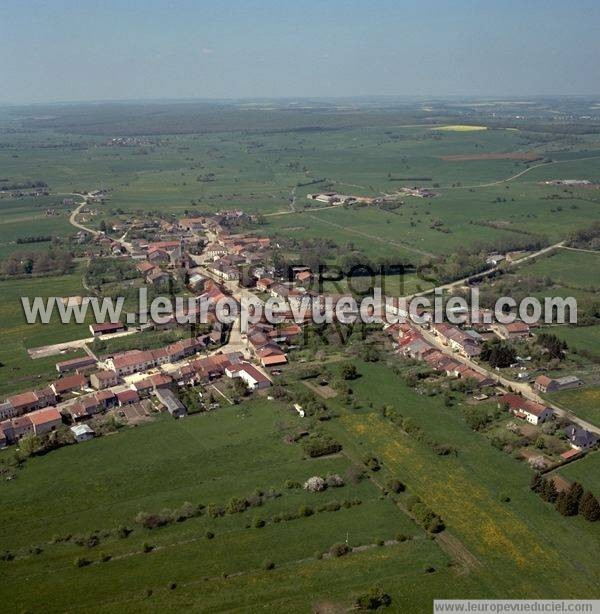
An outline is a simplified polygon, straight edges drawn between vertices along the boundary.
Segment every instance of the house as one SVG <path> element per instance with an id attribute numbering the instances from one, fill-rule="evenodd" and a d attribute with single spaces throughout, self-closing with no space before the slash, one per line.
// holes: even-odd
<path id="1" fill-rule="evenodd" d="M 207 279 L 204 275 L 199 274 L 195 274 L 189 277 L 188 283 L 189 287 L 195 291 L 203 291 L 206 283 Z"/>
<path id="2" fill-rule="evenodd" d="M 63 373 L 87 367 L 95 364 L 96 360 L 91 356 L 86 355 L 82 357 L 70 359 L 56 363 L 56 368 L 59 373 Z"/>
<path id="3" fill-rule="evenodd" d="M 2 428 L 1 423 L 0 425 L 0 449 L 2 449 L 6 447 L 8 442 L 5 434 Z"/>
<path id="4" fill-rule="evenodd" d="M 553 417 L 553 410 L 539 403 L 528 400 L 518 395 L 512 394 L 506 394 L 499 397 L 498 407 L 501 408 L 507 404 L 509 412 L 519 418 L 525 419 L 528 422 L 535 425 L 545 422 Z"/>
<path id="5" fill-rule="evenodd" d="M 98 405 L 99 409 L 105 410 L 115 406 L 117 402 L 117 399 L 115 394 L 112 390 L 108 389 L 98 391 L 93 395 Z"/>
<path id="6" fill-rule="evenodd" d="M 38 397 L 33 391 L 29 391 L 8 397 L 7 402 L 14 408 L 14 415 L 20 415 L 34 410 L 40 408 Z"/>
<path id="7" fill-rule="evenodd" d="M 576 450 L 584 450 L 592 448 L 597 445 L 599 440 L 596 435 L 585 429 L 577 427 L 572 424 L 563 429 L 572 448 Z"/>
<path id="8" fill-rule="evenodd" d="M 217 243 L 212 243 L 205 246 L 204 251 L 208 256 L 214 258 L 223 255 L 227 254 L 227 249 L 223 246 Z"/>
<path id="9" fill-rule="evenodd" d="M 288 362 L 286 354 L 278 347 L 273 344 L 267 344 L 259 349 L 255 352 L 263 367 L 269 367 L 286 364 Z"/>
<path id="10" fill-rule="evenodd" d="M 93 388 L 99 390 L 111 387 L 117 385 L 119 380 L 117 373 L 113 370 L 104 370 L 90 374 L 90 383 Z"/>
<path id="11" fill-rule="evenodd" d="M 159 268 L 154 268 L 147 276 L 147 280 L 149 284 L 156 285 L 163 285 L 168 283 L 170 279 L 170 275 L 166 272 Z"/>
<path id="12" fill-rule="evenodd" d="M 495 323 L 490 327 L 501 339 L 519 339 L 529 337 L 530 333 L 530 328 L 525 322 L 516 321 L 508 324 Z"/>
<path id="13" fill-rule="evenodd" d="M 33 426 L 34 434 L 39 436 L 49 432 L 54 431 L 60 426 L 62 425 L 62 416 L 56 407 L 42 409 L 29 413 L 28 416 Z"/>
<path id="14" fill-rule="evenodd" d="M 183 218 L 179 220 L 179 227 L 185 230 L 198 231 L 203 229 L 206 221 L 206 219 L 201 217 L 195 218 Z"/>
<path id="15" fill-rule="evenodd" d="M 308 270 L 304 270 L 306 271 L 301 271 L 297 273 L 296 272 L 295 278 L 298 283 L 303 284 L 308 283 L 310 282 L 312 278 L 312 273 Z"/>
<path id="16" fill-rule="evenodd" d="M 52 384 L 51 388 L 56 395 L 59 396 L 75 391 L 83 389 L 86 386 L 87 382 L 86 378 L 80 374 L 74 374 L 59 379 Z"/>
<path id="17" fill-rule="evenodd" d="M 3 421 L 7 419 L 11 418 L 17 415 L 14 408 L 9 401 L 4 401 L 6 402 L 0 403 L 0 421 Z"/>
<path id="18" fill-rule="evenodd" d="M 231 365 L 225 368 L 225 375 L 230 378 L 241 378 L 250 390 L 264 389 L 271 385 L 271 381 L 262 373 L 252 365 L 248 363 L 239 363 L 241 364 Z"/>
<path id="19" fill-rule="evenodd" d="M 33 425 L 28 415 L 24 415 L 13 418 L 0 423 L 0 429 L 4 434 L 6 439 L 6 443 L 13 443 L 18 441 L 25 436 L 32 435 L 34 431 Z"/>
<path id="20" fill-rule="evenodd" d="M 269 278 L 262 278 L 256 281 L 256 289 L 262 292 L 267 292 L 274 283 L 274 280 Z"/>
<path id="21" fill-rule="evenodd" d="M 137 270 L 145 277 L 155 269 L 156 265 L 146 260 L 144 260 L 136 265 Z"/>
<path id="22" fill-rule="evenodd" d="M 154 355 L 151 351 L 131 350 L 114 355 L 109 361 L 113 369 L 119 376 L 131 374 L 140 371 L 146 370 L 156 366 Z"/>
<path id="23" fill-rule="evenodd" d="M 156 390 L 156 395 L 159 400 L 171 415 L 175 418 L 179 418 L 185 416 L 187 413 L 187 409 L 183 404 L 170 389 L 163 389 L 165 388 Z"/>
<path id="24" fill-rule="evenodd" d="M 534 386 L 535 389 L 543 393 L 554 392 L 582 386 L 583 382 L 575 376 L 567 376 L 554 379 L 544 375 L 540 375 L 535 379 Z"/>
<path id="25" fill-rule="evenodd" d="M 85 424 L 74 425 L 70 428 L 77 443 L 89 440 L 93 438 L 95 434 L 93 430 L 89 425 Z"/>
<path id="26" fill-rule="evenodd" d="M 118 401 L 119 406 L 130 405 L 128 404 L 136 403 L 140 400 L 137 391 L 132 389 L 127 389 L 116 393 L 117 403 Z"/>
<path id="27" fill-rule="evenodd" d="M 89 328 L 90 328 L 91 333 L 95 336 L 106 334 L 111 334 L 125 331 L 125 326 L 121 321 L 114 323 L 106 322 L 108 323 L 101 323 L 91 324 Z"/>

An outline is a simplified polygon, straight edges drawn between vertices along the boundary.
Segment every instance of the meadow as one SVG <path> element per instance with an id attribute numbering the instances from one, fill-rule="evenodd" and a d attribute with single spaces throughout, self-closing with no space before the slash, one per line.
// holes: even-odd
<path id="1" fill-rule="evenodd" d="M 77 264 L 72 273 L 62 276 L 15 279 L 0 281 L 0 290 L 2 297 L 0 304 L 0 332 L 2 339 L 0 351 L 0 396 L 40 387 L 56 378 L 55 363 L 62 359 L 60 355 L 32 360 L 27 352 L 28 348 L 63 342 L 91 336 L 88 328 L 92 316 L 87 316 L 85 324 L 78 324 L 73 321 L 67 324 L 61 323 L 58 315 L 54 314 L 49 324 L 43 324 L 38 321 L 34 324 L 27 324 L 20 297 L 29 297 L 30 301 L 35 297 L 65 296 L 86 295 L 82 283 L 82 264 Z M 78 356 L 75 352 L 68 357 Z"/>
<path id="2" fill-rule="evenodd" d="M 2 483 L 1 545 L 18 555 L 15 560 L 1 563 L 4 581 L 0 590 L 5 607 L 13 609 L 44 607 L 45 611 L 60 611 L 73 606 L 72 595 L 77 593 L 77 609 L 137 611 L 160 607 L 172 610 L 183 601 L 198 611 L 252 609 L 285 603 L 293 611 L 303 611 L 321 598 L 348 601 L 353 593 L 382 581 L 397 598 L 412 603 L 416 612 L 432 592 L 453 593 L 462 589 L 477 590 L 477 583 L 457 577 L 448 566 L 448 557 L 368 479 L 316 494 L 285 486 L 288 480 L 303 482 L 310 476 L 334 473 L 345 476 L 352 463 L 344 454 L 316 459 L 305 458 L 299 446 L 285 443 L 282 436 L 298 423 L 288 409 L 273 402 L 259 400 L 178 421 L 165 416 L 148 425 L 56 451 L 44 457 L 29 459 L 14 481 Z M 135 514 L 179 507 L 185 502 L 226 505 L 231 498 L 249 496 L 257 490 L 279 494 L 267 497 L 261 506 L 214 519 L 204 515 L 154 530 L 143 529 L 134 523 Z M 303 505 L 315 509 L 333 501 L 360 499 L 361 504 L 274 523 L 275 514 L 298 511 Z M 347 555 L 347 559 L 317 559 L 315 554 L 347 539 L 352 546 L 366 546 L 365 550 Z M 89 549 L 61 539 L 68 535 L 88 535 L 95 530 L 102 536 L 100 545 Z M 122 524 L 134 530 L 126 539 L 120 539 L 112 532 Z M 377 540 L 393 540 L 401 532 L 408 541 L 375 547 Z M 80 555 L 94 562 L 81 569 L 72 563 Z M 403 594 L 415 581 L 420 585 L 414 597 Z M 265 560 L 274 561 L 274 570 L 262 569 Z M 263 528 L 254 527 L 257 516 L 267 522 Z M 423 574 L 427 565 L 439 570 L 433 574 Z M 152 545 L 154 551 L 144 554 L 144 542 Z M 110 554 L 110 561 L 100 562 L 101 554 Z M 29 551 L 36 546 L 43 551 L 32 555 Z M 170 582 L 176 583 L 177 590 L 168 590 Z M 452 588 L 443 585 L 456 578 Z M 36 590 L 29 588 L 34 577 Z M 11 452 L 0 453 L 0 460 Z"/>

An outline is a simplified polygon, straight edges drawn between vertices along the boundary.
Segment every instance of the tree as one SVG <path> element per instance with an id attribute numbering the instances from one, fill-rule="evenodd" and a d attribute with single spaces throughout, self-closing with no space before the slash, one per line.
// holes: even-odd
<path id="1" fill-rule="evenodd" d="M 530 484 L 530 488 L 533 492 L 538 493 L 540 493 L 543 483 L 544 480 L 542 475 L 538 472 L 533 475 Z"/>
<path id="2" fill-rule="evenodd" d="M 557 500 L 558 494 L 556 487 L 553 480 L 548 480 L 544 478 L 542 486 L 540 492 L 540 497 L 545 501 L 553 503 Z"/>
<path id="3" fill-rule="evenodd" d="M 496 340 L 494 341 L 484 343 L 480 356 L 482 360 L 486 361 L 494 368 L 504 368 L 509 366 L 515 362 L 516 358 L 516 351 L 512 346 L 502 341 Z"/>
<path id="4" fill-rule="evenodd" d="M 380 588 L 375 586 L 370 588 L 368 591 L 363 594 L 358 596 L 355 601 L 355 607 L 360 610 L 375 610 L 381 607 L 386 607 L 390 605 L 392 601 L 391 597 Z"/>
<path id="5" fill-rule="evenodd" d="M 344 380 L 354 380 L 358 378 L 358 373 L 355 365 L 351 363 L 347 363 L 342 366 L 341 370 L 341 374 Z"/>
<path id="6" fill-rule="evenodd" d="M 586 491 L 582 497 L 579 506 L 579 512 L 587 521 L 594 522 L 600 520 L 600 504 L 594 495 L 590 491 Z"/>

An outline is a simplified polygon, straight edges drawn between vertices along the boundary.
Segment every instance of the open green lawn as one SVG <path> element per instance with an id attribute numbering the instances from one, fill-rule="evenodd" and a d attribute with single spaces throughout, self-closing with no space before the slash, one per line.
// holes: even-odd
<path id="1" fill-rule="evenodd" d="M 62 357 L 54 356 L 32 360 L 26 350 L 48 344 L 53 344 L 90 336 L 88 326 L 91 319 L 89 315 L 85 324 L 78 324 L 74 321 L 63 325 L 56 313 L 48 325 L 41 323 L 27 324 L 20 297 L 29 297 L 31 301 L 36 295 L 45 298 L 52 296 L 70 296 L 87 294 L 81 284 L 82 271 L 81 266 L 76 266 L 72 274 L 56 277 L 46 277 L 0 281 L 0 290 L 2 297 L 0 304 L 0 330 L 3 342 L 0 348 L 0 361 L 3 365 L 0 369 L 0 396 L 41 386 L 56 377 L 55 364 Z M 73 358 L 77 354 L 68 355 Z"/>

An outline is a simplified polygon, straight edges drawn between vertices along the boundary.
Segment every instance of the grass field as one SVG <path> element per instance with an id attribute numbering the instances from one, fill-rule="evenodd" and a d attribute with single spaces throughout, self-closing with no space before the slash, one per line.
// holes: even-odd
<path id="1" fill-rule="evenodd" d="M 560 285 L 594 291 L 600 284 L 600 252 L 597 254 L 588 252 L 560 249 L 546 257 L 542 258 L 535 262 L 519 268 L 520 275 L 542 278 L 549 278 L 552 282 Z"/>
<path id="2" fill-rule="evenodd" d="M 27 352 L 28 348 L 68 341 L 89 336 L 88 324 L 78 324 L 74 322 L 62 324 L 56 314 L 48 325 L 39 323 L 27 324 L 21 302 L 21 297 L 29 297 L 31 301 L 36 295 L 45 298 L 52 296 L 69 296 L 86 294 L 81 283 L 82 271 L 81 266 L 76 266 L 73 273 L 58 277 L 46 277 L 0 281 L 0 290 L 2 297 L 0 304 L 0 330 L 3 342 L 0 348 L 0 388 L 0 396 L 41 386 L 56 377 L 55 363 L 62 359 L 58 356 L 32 360 Z"/>
<path id="3" fill-rule="evenodd" d="M 600 386 L 591 386 L 583 388 L 564 391 L 552 394 L 550 398 L 557 403 L 572 410 L 576 415 L 585 420 L 600 427 Z"/>
<path id="4" fill-rule="evenodd" d="M 70 136 L 66 144 L 64 136 L 46 132 L 18 139 L 15 135 L 3 135 L 6 147 L 0 150 L 0 166 L 11 181 L 26 181 L 34 171 L 57 192 L 97 188 L 101 183 L 110 189 L 110 200 L 104 206 L 104 218 L 112 218 L 115 210 L 168 211 L 180 216 L 186 209 L 214 210 L 237 206 L 251 212 L 289 213 L 292 194 L 296 199 L 296 211 L 305 207 L 307 193 L 326 188 L 372 196 L 392 193 L 405 185 L 432 185 L 440 194 L 431 200 L 407 197 L 405 205 L 393 213 L 375 209 L 336 209 L 270 217 L 266 230 L 272 233 L 292 228 L 297 236 L 329 236 L 343 245 L 350 241 L 370 254 L 422 257 L 424 253 L 447 253 L 461 246 L 518 236 L 523 232 L 546 235 L 553 240 L 563 239 L 566 232 L 586 225 L 598 210 L 595 191 L 575 189 L 566 194 L 559 187 L 542 185 L 539 181 L 567 176 L 597 177 L 600 173 L 598 139 L 591 135 L 569 149 L 558 152 L 556 142 L 538 143 L 520 132 L 501 129 L 472 130 L 479 126 L 437 126 L 364 127 L 330 131 L 247 134 L 231 132 L 199 135 L 166 135 L 153 139 L 150 143 L 131 147 L 110 147 L 100 137 Z M 521 156 L 546 152 L 558 163 L 534 168 Z M 33 218 L 33 211 L 16 212 L 7 209 L 7 238 L 16 222 L 10 216 Z M 66 219 L 57 218 L 53 232 L 62 233 Z M 430 226 L 440 221 L 448 232 L 441 232 Z M 2 232 L 0 228 L 0 254 L 2 249 Z M 51 222 L 39 220 L 40 227 Z"/>
<path id="5" fill-rule="evenodd" d="M 372 452 L 381 460 L 386 471 L 406 481 L 409 490 L 415 492 L 443 518 L 448 528 L 482 564 L 481 576 L 489 579 L 493 591 L 512 596 L 537 594 L 541 590 L 547 594 L 588 594 L 600 576 L 600 569 L 591 549 L 572 554 L 569 548 L 570 539 L 597 542 L 599 538 L 594 526 L 579 519 L 566 520 L 532 494 L 528 488 L 531 472 L 524 464 L 493 448 L 485 438 L 469 430 L 461 419 L 457 408 L 444 408 L 439 400 L 425 398 L 404 387 L 390 371 L 378 365 L 359 365 L 362 376 L 352 387 L 363 405 L 370 401 L 376 406 L 390 404 L 424 430 L 427 436 L 452 445 L 458 449 L 458 457 L 438 457 L 426 446 L 405 435 L 372 410 L 344 412 L 340 422 L 332 423 L 341 439 L 359 455 Z M 577 587 L 570 581 L 576 575 L 582 583 Z M 510 497 L 510 503 L 500 502 L 503 493 Z"/>
<path id="6" fill-rule="evenodd" d="M 283 486 L 286 480 L 303 481 L 311 476 L 334 472 L 344 475 L 351 462 L 343 455 L 320 459 L 304 459 L 299 447 L 283 443 L 283 435 L 294 423 L 287 410 L 267 401 L 258 401 L 179 421 L 163 418 L 147 426 L 61 450 L 40 459 L 31 459 L 13 482 L 3 484 L 0 532 L 3 546 L 20 553 L 16 560 L 2 564 L 2 599 L 7 609 L 42 607 L 47 611 L 61 611 L 71 602 L 73 590 L 78 593 L 78 607 L 103 611 L 98 605 L 110 594 L 106 609 L 173 608 L 181 598 L 202 612 L 243 607 L 254 609 L 261 604 L 285 603 L 295 611 L 304 611 L 318 598 L 347 601 L 353 591 L 383 580 L 398 599 L 412 582 L 419 581 L 415 604 L 424 603 L 431 591 L 476 590 L 476 583 L 458 578 L 451 590 L 442 586 L 456 575 L 447 566 L 448 559 L 410 519 L 387 499 L 379 498 L 379 490 L 368 480 L 315 494 Z M 132 521 L 137 512 L 180 506 L 184 501 L 225 504 L 233 496 L 247 496 L 257 489 L 265 491 L 273 488 L 282 494 L 252 510 L 215 519 L 203 516 L 151 531 L 139 528 Z M 347 538 L 353 546 L 373 544 L 379 539 L 392 539 L 400 532 L 412 538 L 405 543 L 352 554 L 345 560 L 316 560 L 313 554 Z M 95 530 L 110 530 L 123 524 L 136 529 L 126 540 L 109 536 L 92 550 L 69 543 L 49 543 L 55 535 L 86 534 Z M 275 513 L 298 510 L 301 505 L 316 506 L 343 498 L 361 498 L 361 505 L 274 524 L 270 520 Z M 113 560 L 79 569 L 72 562 L 79 554 L 97 562 L 101 553 L 109 553 Z M 262 530 L 248 526 L 257 515 L 268 522 Z M 260 570 L 265 559 L 276 564 L 274 572 Z M 157 593 L 146 605 L 143 592 L 149 587 Z M 34 556 L 27 554 L 31 545 L 38 545 L 44 552 Z M 425 564 L 439 569 L 439 573 L 423 576 Z M 141 553 L 144 541 L 154 545 L 154 553 Z M 167 591 L 168 582 L 177 582 L 177 592 Z M 36 591 L 24 590 L 35 577 Z M 208 529 L 216 534 L 211 541 L 204 536 Z"/>

